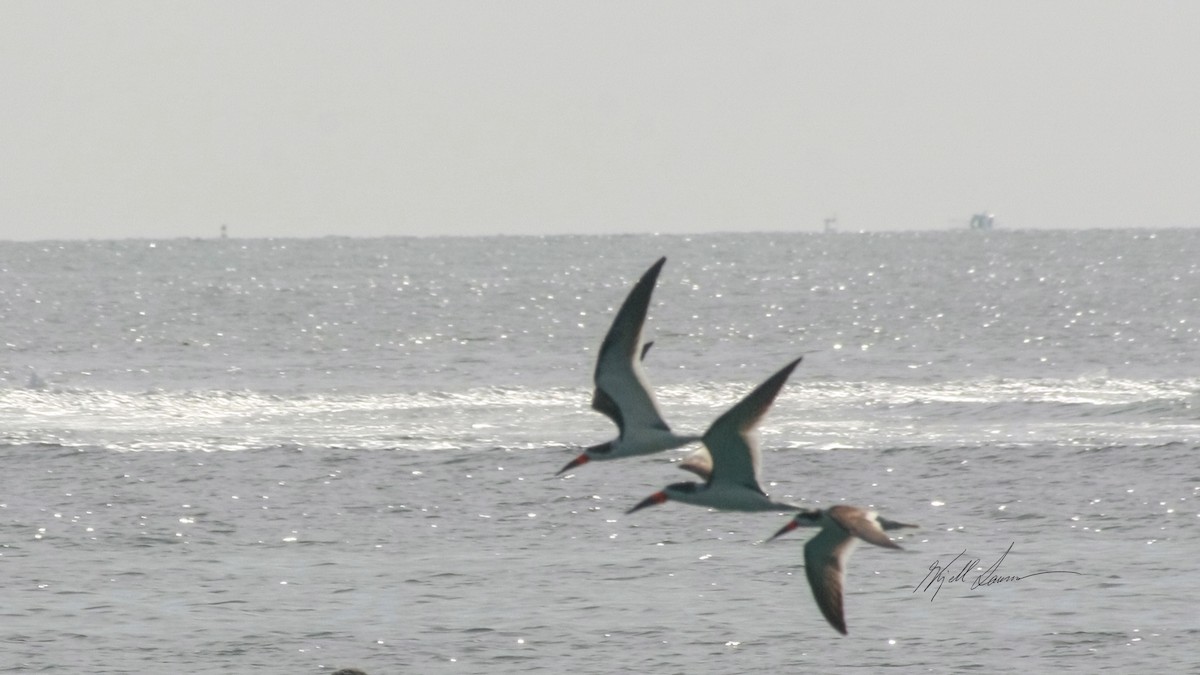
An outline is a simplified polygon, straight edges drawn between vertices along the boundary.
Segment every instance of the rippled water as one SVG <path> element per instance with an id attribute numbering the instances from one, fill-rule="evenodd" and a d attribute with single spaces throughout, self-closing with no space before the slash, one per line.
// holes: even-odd
<path id="1" fill-rule="evenodd" d="M 0 243 L 0 311 L 5 359 L 0 363 L 0 574 L 0 672 L 328 672 L 353 665 L 370 672 L 694 672 L 898 670 L 920 672 L 1179 671 L 1193 666 L 1200 621 L 1194 608 L 1200 541 L 1200 231 L 1146 231 L 353 240 Z M 695 432 L 791 357 L 806 356 L 763 424 L 764 475 L 771 496 L 811 504 L 860 503 L 922 528 L 904 532 L 902 553 L 862 545 L 850 561 L 846 597 L 849 637 L 837 636 L 819 616 L 803 577 L 801 535 L 762 545 L 787 515 L 715 513 L 674 503 L 625 516 L 632 503 L 684 475 L 671 466 L 675 454 L 586 466 L 564 479 L 552 476 L 580 446 L 608 439 L 611 425 L 587 407 L 594 349 L 633 279 L 660 255 L 668 255 L 647 326 L 655 343 L 646 366 L 673 427 Z M 926 588 L 929 567 L 963 554 L 987 569 L 1011 547 L 998 569 L 1009 576 L 1059 571 L 972 589 L 970 579 Z"/>

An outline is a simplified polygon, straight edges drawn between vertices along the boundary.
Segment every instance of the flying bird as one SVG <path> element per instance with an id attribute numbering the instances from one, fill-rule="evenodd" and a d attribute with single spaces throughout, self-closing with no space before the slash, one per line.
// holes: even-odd
<path id="1" fill-rule="evenodd" d="M 870 510 L 848 505 L 836 505 L 825 509 L 807 509 L 800 512 L 767 541 L 772 540 L 799 527 L 820 527 L 820 531 L 804 545 L 804 554 L 806 575 L 818 607 L 831 626 L 843 635 L 847 634 L 844 612 L 843 594 L 845 566 L 856 543 L 860 539 L 884 548 L 898 549 L 902 548 L 886 535 L 884 531 L 918 526 L 887 520 Z"/>
<path id="2" fill-rule="evenodd" d="M 609 418 L 618 426 L 618 438 L 590 447 L 560 470 L 559 475 L 593 460 L 608 460 L 654 453 L 680 447 L 700 440 L 700 436 L 680 435 L 673 432 L 663 418 L 653 393 L 648 387 L 641 363 L 653 342 L 642 343 L 642 332 L 650 300 L 660 271 L 666 260 L 664 256 L 648 269 L 634 286 L 619 309 L 600 347 L 594 374 L 595 387 L 591 407 Z"/>
<path id="3" fill-rule="evenodd" d="M 714 421 L 701 439 L 707 450 L 696 451 L 680 465 L 707 480 L 702 484 L 691 481 L 674 483 L 638 503 L 628 513 L 671 500 L 725 510 L 748 511 L 795 511 L 801 508 L 796 505 L 772 500 L 759 485 L 760 452 L 758 446 L 756 428 L 791 373 L 800 362 L 799 357 L 780 370 Z"/>

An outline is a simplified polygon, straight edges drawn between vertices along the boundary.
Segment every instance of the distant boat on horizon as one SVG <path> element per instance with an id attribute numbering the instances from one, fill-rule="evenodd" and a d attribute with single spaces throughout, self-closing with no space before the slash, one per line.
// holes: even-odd
<path id="1" fill-rule="evenodd" d="M 976 230 L 990 230 L 994 228 L 995 220 L 995 214 L 988 212 L 982 212 L 973 215 L 969 222 L 969 229 Z"/>

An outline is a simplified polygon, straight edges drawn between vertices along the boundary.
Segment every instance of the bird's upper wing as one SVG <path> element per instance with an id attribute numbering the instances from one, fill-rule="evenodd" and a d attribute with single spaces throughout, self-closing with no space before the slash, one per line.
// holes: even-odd
<path id="1" fill-rule="evenodd" d="M 902 548 L 889 538 L 875 519 L 873 514 L 861 508 L 845 505 L 836 505 L 827 510 L 828 515 L 849 534 L 880 547 L 899 549 Z"/>
<path id="2" fill-rule="evenodd" d="M 652 293 L 659 273 L 665 261 L 665 257 L 660 259 L 646 271 L 632 289 L 619 309 L 600 347 L 594 375 L 595 390 L 591 406 L 614 421 L 623 433 L 627 426 L 669 429 L 658 408 L 655 398 L 646 383 L 641 366 L 641 359 L 644 355 L 641 340 L 641 335 Z"/>
<path id="3" fill-rule="evenodd" d="M 771 405 L 784 384 L 801 359 L 796 359 L 769 378 L 717 419 L 704 435 L 703 441 L 712 456 L 712 474 L 710 480 L 727 481 L 754 488 L 761 492 L 758 481 L 760 458 L 756 427 Z"/>

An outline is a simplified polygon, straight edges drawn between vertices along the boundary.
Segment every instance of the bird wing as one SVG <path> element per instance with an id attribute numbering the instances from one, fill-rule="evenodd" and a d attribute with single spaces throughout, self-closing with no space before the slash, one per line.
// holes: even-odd
<path id="1" fill-rule="evenodd" d="M 710 452 L 712 468 L 710 481 L 719 480 L 751 487 L 762 492 L 758 479 L 760 460 L 756 427 L 771 405 L 784 384 L 801 359 L 796 359 L 776 373 L 718 418 L 709 428 L 703 438 L 703 442 Z"/>
<path id="2" fill-rule="evenodd" d="M 653 341 L 646 341 L 642 346 L 640 356 L 640 360 L 644 361 L 650 349 L 654 343 Z"/>
<path id="3" fill-rule="evenodd" d="M 838 528 L 824 527 L 819 533 L 807 542 L 804 548 L 806 575 L 815 600 L 822 614 L 833 627 L 845 636 L 847 632 L 844 616 L 843 597 L 844 565 L 856 540 L 847 533 Z"/>
<path id="4" fill-rule="evenodd" d="M 712 458 L 706 447 L 702 447 L 690 454 L 679 463 L 678 468 L 692 472 L 706 481 L 710 479 L 712 472 Z"/>
<path id="5" fill-rule="evenodd" d="M 827 513 L 831 519 L 843 528 L 848 534 L 878 546 L 887 548 L 898 549 L 902 548 L 888 537 L 877 520 L 875 514 L 861 508 L 845 505 L 836 505 L 828 509 Z"/>
<path id="6" fill-rule="evenodd" d="M 657 403 L 645 380 L 640 361 L 644 354 L 641 335 L 652 293 L 659 273 L 666 260 L 664 256 L 648 269 L 634 286 L 619 309 L 600 347 L 594 375 L 595 390 L 591 406 L 614 421 L 624 434 L 626 425 L 669 430 L 658 408 Z"/>

